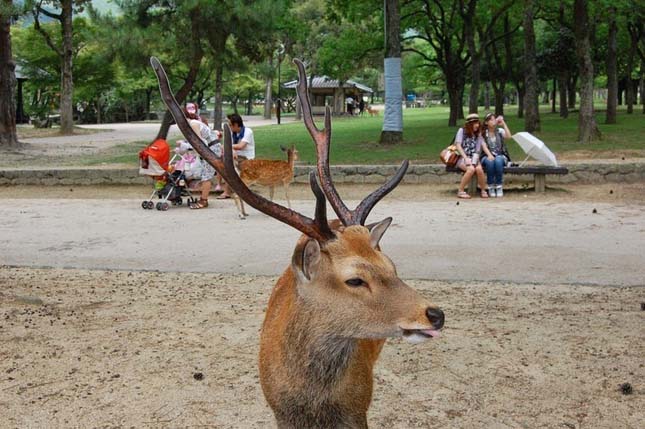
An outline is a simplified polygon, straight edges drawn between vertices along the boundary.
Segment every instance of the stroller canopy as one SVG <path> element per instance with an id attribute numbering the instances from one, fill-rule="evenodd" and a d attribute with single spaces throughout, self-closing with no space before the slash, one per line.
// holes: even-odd
<path id="1" fill-rule="evenodd" d="M 170 158 L 170 149 L 165 139 L 157 139 L 139 153 L 140 165 L 140 174 L 145 175 L 162 175 L 167 171 Z"/>

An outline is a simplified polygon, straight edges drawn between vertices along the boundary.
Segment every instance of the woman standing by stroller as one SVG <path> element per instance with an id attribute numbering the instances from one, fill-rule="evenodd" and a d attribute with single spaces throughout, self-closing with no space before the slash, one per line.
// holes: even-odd
<path id="1" fill-rule="evenodd" d="M 188 103 L 184 110 L 186 116 L 192 129 L 211 150 L 218 157 L 222 157 L 222 150 L 220 142 L 220 136 L 218 132 L 211 129 L 207 124 L 203 122 L 197 111 L 197 106 L 193 103 Z M 200 199 L 196 202 L 190 205 L 190 209 L 200 209 L 208 207 L 208 198 L 212 185 L 212 180 L 215 175 L 215 169 L 207 162 L 202 159 L 202 168 L 200 188 Z"/>
<path id="2" fill-rule="evenodd" d="M 502 116 L 496 117 L 494 113 L 489 113 L 485 116 L 484 123 L 484 142 L 483 149 L 487 156 L 482 162 L 487 174 L 487 178 L 488 192 L 491 197 L 503 197 L 503 174 L 505 165 L 511 160 L 506 146 L 504 142 L 505 137 L 512 135 Z M 500 124 L 503 128 L 497 128 Z"/>
<path id="3" fill-rule="evenodd" d="M 461 156 L 456 166 L 464 172 L 457 194 L 458 198 L 469 199 L 470 195 L 464 190 L 466 185 L 470 182 L 471 177 L 476 174 L 481 193 L 481 198 L 488 198 L 488 194 L 485 188 L 484 172 L 479 161 L 483 141 L 478 113 L 473 113 L 468 115 L 464 127 L 459 129 L 455 138 L 455 144 Z"/>

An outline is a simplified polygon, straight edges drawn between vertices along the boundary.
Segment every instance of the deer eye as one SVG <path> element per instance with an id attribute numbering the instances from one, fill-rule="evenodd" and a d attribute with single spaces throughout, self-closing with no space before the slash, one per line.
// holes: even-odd
<path id="1" fill-rule="evenodd" d="M 361 279 L 359 278 L 354 278 L 347 280 L 345 283 L 349 286 L 354 287 L 367 286 L 367 283 Z"/>

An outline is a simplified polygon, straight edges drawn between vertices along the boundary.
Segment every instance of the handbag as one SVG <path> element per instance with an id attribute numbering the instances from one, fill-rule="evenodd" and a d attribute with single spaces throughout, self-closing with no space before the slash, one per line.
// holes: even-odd
<path id="1" fill-rule="evenodd" d="M 440 157 L 441 161 L 448 167 L 455 167 L 460 157 L 460 155 L 457 149 L 456 145 L 452 144 L 440 152 Z"/>

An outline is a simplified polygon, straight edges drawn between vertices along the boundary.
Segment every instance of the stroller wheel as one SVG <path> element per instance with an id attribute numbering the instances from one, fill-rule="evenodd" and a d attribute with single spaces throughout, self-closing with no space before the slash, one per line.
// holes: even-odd
<path id="1" fill-rule="evenodd" d="M 165 211 L 167 211 L 169 208 L 169 204 L 166 202 L 162 203 L 161 202 L 161 206 L 160 210 Z"/>
<path id="2" fill-rule="evenodd" d="M 162 203 L 160 202 L 159 201 L 156 205 L 156 209 L 159 210 L 161 210 Z"/>
<path id="3" fill-rule="evenodd" d="M 144 200 L 143 202 L 142 200 L 141 206 L 143 210 L 144 208 L 144 210 L 148 208 L 148 202 Z"/>
<path id="4" fill-rule="evenodd" d="M 154 205 L 155 204 L 151 201 L 144 201 L 145 205 L 145 207 L 144 208 L 149 210 L 153 209 Z M 143 203 L 142 204 L 143 206 Z"/>

